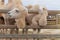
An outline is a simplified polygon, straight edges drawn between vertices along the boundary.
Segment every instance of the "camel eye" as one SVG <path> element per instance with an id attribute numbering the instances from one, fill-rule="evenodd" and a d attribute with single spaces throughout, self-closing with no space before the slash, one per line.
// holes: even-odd
<path id="1" fill-rule="evenodd" d="M 17 13 L 19 13 L 19 10 L 16 10 Z"/>
<path id="2" fill-rule="evenodd" d="M 10 14 L 9 12 L 8 14 Z"/>

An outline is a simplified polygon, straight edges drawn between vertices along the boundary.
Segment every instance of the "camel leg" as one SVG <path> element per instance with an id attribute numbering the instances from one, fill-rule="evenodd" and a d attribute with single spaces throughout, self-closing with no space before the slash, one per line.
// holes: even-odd
<path id="1" fill-rule="evenodd" d="M 24 28 L 22 32 L 24 35 Z"/>
<path id="2" fill-rule="evenodd" d="M 26 35 L 28 33 L 28 29 L 26 29 Z"/>
<path id="3" fill-rule="evenodd" d="M 25 32 L 27 34 L 28 33 L 28 29 L 23 29 L 23 33 L 22 31 L 23 35 Z"/>
<path id="4" fill-rule="evenodd" d="M 40 27 L 39 29 L 38 27 L 38 34 L 41 30 Z"/>

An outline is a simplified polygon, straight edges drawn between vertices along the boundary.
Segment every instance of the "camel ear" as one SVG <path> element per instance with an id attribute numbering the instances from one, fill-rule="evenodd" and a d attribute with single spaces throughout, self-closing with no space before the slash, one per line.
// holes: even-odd
<path id="1" fill-rule="evenodd" d="M 47 8 L 45 7 L 43 7 L 43 10 L 47 10 Z"/>

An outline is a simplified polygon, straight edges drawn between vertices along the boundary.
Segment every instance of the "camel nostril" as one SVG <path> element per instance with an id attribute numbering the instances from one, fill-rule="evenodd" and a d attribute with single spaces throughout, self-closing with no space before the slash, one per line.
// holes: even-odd
<path id="1" fill-rule="evenodd" d="M 8 14 L 9 17 L 12 17 L 10 16 L 12 15 Z"/>
<path id="2" fill-rule="evenodd" d="M 12 16 L 10 15 L 9 15 L 10 17 Z"/>

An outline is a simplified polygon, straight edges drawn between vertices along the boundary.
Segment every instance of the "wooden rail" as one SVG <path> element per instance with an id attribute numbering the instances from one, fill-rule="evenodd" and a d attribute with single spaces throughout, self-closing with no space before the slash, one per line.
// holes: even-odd
<path id="1" fill-rule="evenodd" d="M 30 29 L 35 28 L 46 29 L 60 29 L 60 25 L 46 25 L 46 26 L 34 27 L 28 27 L 30 26 L 26 27 L 24 28 Z"/>
<path id="2" fill-rule="evenodd" d="M 60 29 L 60 25 L 47 25 L 47 26 L 35 27 L 26 26 L 26 27 L 22 29 L 31 29 L 35 28 L 46 29 Z M 17 28 L 17 26 L 15 25 L 0 25 L 0 29 L 10 29 Z"/>
<path id="3" fill-rule="evenodd" d="M 6 13 L 11 10 L 7 9 L 0 9 L 0 13 Z"/>
<path id="4" fill-rule="evenodd" d="M 0 38 L 12 38 L 10 39 L 15 38 L 16 38 L 20 39 L 18 38 L 23 39 L 30 39 L 32 38 L 35 39 L 33 38 L 37 39 L 41 39 L 52 38 L 52 39 L 55 38 L 60 38 L 60 34 L 0 34 Z M 0 25 L 0 30 L 2 28 L 3 30 L 3 28 L 7 29 L 11 28 L 9 29 L 17 28 L 17 26 L 15 25 Z M 48 27 L 52 27 L 50 28 L 54 27 L 55 28 L 56 27 L 57 29 L 57 25 L 54 26 L 52 25 L 49 26 L 50 25 L 48 25 L 44 27 L 51 29 Z M 28 28 L 30 27 L 26 27 L 26 29 L 29 28 L 30 29 L 32 27 Z M 58 30 L 60 27 L 60 25 L 59 27 Z M 34 27 L 33 26 L 33 28 L 34 28 Z"/>
<path id="5" fill-rule="evenodd" d="M 15 25 L 0 25 L 0 29 L 10 29 L 17 28 L 17 26 Z"/>
<path id="6" fill-rule="evenodd" d="M 3 34 L 5 35 L 1 34 L 0 33 L 0 38 L 21 38 L 19 39 L 23 38 L 21 39 L 29 38 L 27 39 L 33 38 L 37 39 L 37 38 L 41 39 L 46 38 L 60 38 L 60 34 Z"/>

